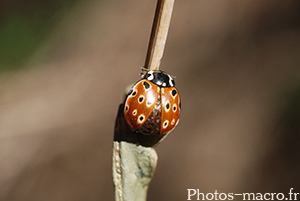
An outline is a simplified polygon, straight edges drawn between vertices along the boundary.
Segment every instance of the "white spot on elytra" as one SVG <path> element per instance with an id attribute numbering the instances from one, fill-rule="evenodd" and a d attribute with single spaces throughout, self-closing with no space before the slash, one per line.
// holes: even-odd
<path id="1" fill-rule="evenodd" d="M 140 124 L 142 124 L 145 120 L 145 115 L 141 114 L 141 116 L 140 114 L 137 120 L 137 123 Z"/>
<path id="2" fill-rule="evenodd" d="M 177 110 L 177 105 L 175 104 L 173 104 L 173 112 L 176 112 Z"/>
<path id="3" fill-rule="evenodd" d="M 169 112 L 170 108 L 170 104 L 168 100 L 165 106 L 165 111 L 168 112 Z"/>
<path id="4" fill-rule="evenodd" d="M 132 113 L 133 116 L 136 116 L 137 114 L 137 109 L 135 109 Z"/>
<path id="5" fill-rule="evenodd" d="M 126 103 L 125 107 L 125 111 L 128 111 L 129 109 L 129 107 Z"/>
<path id="6" fill-rule="evenodd" d="M 166 119 L 163 123 L 163 129 L 166 129 L 168 127 L 169 121 L 167 120 Z"/>
<path id="7" fill-rule="evenodd" d="M 175 119 L 173 119 L 172 118 L 171 125 L 174 125 L 175 123 Z"/>
<path id="8" fill-rule="evenodd" d="M 132 97 L 136 96 L 136 95 L 138 91 L 137 89 L 134 89 L 130 96 Z"/>
<path id="9" fill-rule="evenodd" d="M 175 89 L 174 89 L 170 91 L 170 93 L 173 99 L 175 99 L 178 93 Z M 173 91 L 175 94 L 176 95 L 173 95 Z"/>
<path id="10" fill-rule="evenodd" d="M 138 99 L 139 104 L 143 103 L 145 99 L 144 95 L 140 95 Z"/>

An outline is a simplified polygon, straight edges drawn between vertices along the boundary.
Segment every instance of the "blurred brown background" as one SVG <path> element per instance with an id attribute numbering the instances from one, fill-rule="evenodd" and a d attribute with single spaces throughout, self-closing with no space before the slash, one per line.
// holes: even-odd
<path id="1" fill-rule="evenodd" d="M 156 1 L 125 1 L 91 0 L 87 1 L 73 0 L 64 1 L 54 0 L 29 0 L 25 2 L 20 0 L 5 0 L 0 2 L 0 201 L 50 201 L 113 200 L 113 188 L 111 172 L 111 158 L 114 123 L 118 107 L 122 101 L 125 87 L 139 79 L 140 68 L 144 63 Z M 267 192 L 281 192 L 287 194 L 290 188 L 294 188 L 294 192 L 300 192 L 300 153 L 299 149 L 300 113 L 300 2 L 295 0 L 277 0 L 271 1 L 249 0 L 238 1 L 202 0 L 176 1 L 167 44 L 161 68 L 176 77 L 176 83 L 182 98 L 182 113 L 179 125 L 156 149 L 159 156 L 158 165 L 149 190 L 148 201 L 187 200 L 187 188 L 197 188 L 204 193 L 213 193 L 216 189 L 220 193 Z"/>

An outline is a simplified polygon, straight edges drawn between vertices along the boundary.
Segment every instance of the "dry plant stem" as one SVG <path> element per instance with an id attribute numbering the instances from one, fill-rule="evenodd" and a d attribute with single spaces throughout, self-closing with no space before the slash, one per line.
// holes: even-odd
<path id="1" fill-rule="evenodd" d="M 166 42 L 172 14 L 174 3 L 175 0 L 158 0 L 155 15 L 151 34 L 145 63 L 145 68 L 147 69 L 154 70 L 158 70 L 162 59 Z"/>

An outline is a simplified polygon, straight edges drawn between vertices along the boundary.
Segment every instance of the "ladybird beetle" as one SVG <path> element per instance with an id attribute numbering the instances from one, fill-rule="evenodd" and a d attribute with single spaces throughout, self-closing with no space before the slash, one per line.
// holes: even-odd
<path id="1" fill-rule="evenodd" d="M 181 106 L 180 99 L 178 91 L 175 87 L 175 83 L 173 78 L 169 75 L 163 71 L 159 70 L 149 70 L 141 75 L 141 80 L 134 84 L 127 96 L 124 103 L 124 116 L 128 124 L 132 130 L 138 133 L 149 135 L 164 135 L 170 132 L 178 123 L 180 114 Z"/>

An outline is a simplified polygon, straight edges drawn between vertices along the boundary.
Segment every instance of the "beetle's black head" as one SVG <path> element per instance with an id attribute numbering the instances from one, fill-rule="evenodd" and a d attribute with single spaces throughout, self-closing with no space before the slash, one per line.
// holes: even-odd
<path id="1" fill-rule="evenodd" d="M 173 78 L 168 74 L 160 70 L 149 70 L 143 75 L 141 77 L 148 80 L 153 83 L 161 87 L 173 87 L 175 86 L 175 82 Z"/>

